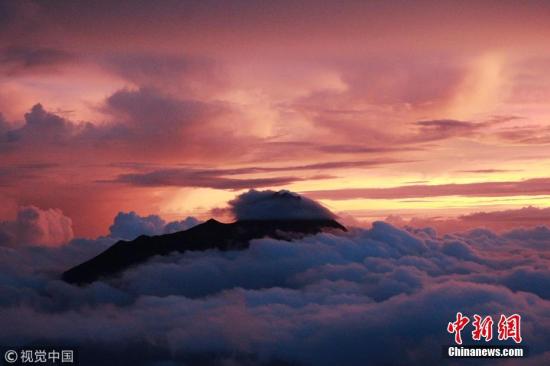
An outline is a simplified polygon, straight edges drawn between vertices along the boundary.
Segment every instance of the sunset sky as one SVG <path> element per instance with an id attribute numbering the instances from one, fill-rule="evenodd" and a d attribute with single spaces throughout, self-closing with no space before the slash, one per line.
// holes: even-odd
<path id="1" fill-rule="evenodd" d="M 178 1 L 79 2 L 69 1 L 0 1 L 0 221 L 13 219 L 21 205 L 60 209 L 71 220 L 76 236 L 103 235 L 119 210 L 158 215 L 170 220 L 193 216 L 205 219 L 233 197 L 249 189 L 288 189 L 318 200 L 349 222 L 364 223 L 389 216 L 389 221 L 444 222 L 459 226 L 469 220 L 480 226 L 492 222 L 497 229 L 526 223 L 550 223 L 550 2 L 538 1 L 500 1 L 411 1 L 287 2 L 205 1 L 185 3 Z"/>

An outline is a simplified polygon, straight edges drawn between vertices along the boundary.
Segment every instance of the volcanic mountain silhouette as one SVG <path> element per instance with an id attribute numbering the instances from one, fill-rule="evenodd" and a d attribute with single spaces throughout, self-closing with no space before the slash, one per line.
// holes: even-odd
<path id="1" fill-rule="evenodd" d="M 267 237 L 282 240 L 288 240 L 318 233 L 322 231 L 334 229 L 346 231 L 346 228 L 333 219 L 256 220 L 242 220 L 227 224 L 212 219 L 184 231 L 151 237 L 143 235 L 131 241 L 119 241 L 109 248 L 95 257 L 62 273 L 62 279 L 69 283 L 81 285 L 88 284 L 101 278 L 115 275 L 130 267 L 144 262 L 155 255 L 167 255 L 173 252 L 200 251 L 211 249 L 217 249 L 222 251 L 233 250 L 240 250 L 248 248 L 251 240 Z"/>

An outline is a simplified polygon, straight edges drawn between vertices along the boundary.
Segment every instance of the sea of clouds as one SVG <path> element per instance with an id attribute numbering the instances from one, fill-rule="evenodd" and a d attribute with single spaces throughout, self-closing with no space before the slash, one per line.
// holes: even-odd
<path id="1" fill-rule="evenodd" d="M 143 232 L 158 234 L 168 229 L 154 217 L 141 217 L 134 213 L 121 213 L 115 219 L 109 235 L 95 240 L 74 239 L 62 247 L 28 246 L 0 246 L 0 345 L 55 344 L 77 346 L 85 365 L 425 365 L 470 363 L 442 358 L 442 346 L 452 344 L 453 336 L 446 331 L 447 322 L 454 320 L 457 310 L 467 315 L 521 314 L 524 344 L 528 347 L 529 357 L 521 361 L 522 365 L 542 365 L 550 362 L 550 228 L 516 229 L 498 235 L 488 230 L 478 229 L 462 233 L 439 235 L 431 228 L 398 228 L 384 222 L 375 222 L 371 228 L 352 228 L 346 233 L 324 233 L 289 242 L 266 238 L 253 241 L 248 250 L 223 252 L 214 250 L 157 257 L 114 278 L 79 287 L 62 282 L 59 278 L 61 272 L 101 252 L 121 237 L 129 238 Z M 471 364 L 516 365 L 519 360 L 476 359 Z M 463 332 L 464 344 L 473 344 L 469 325 Z M 494 344 L 504 344 L 495 337 Z M 188 218 L 190 226 L 197 223 Z"/>

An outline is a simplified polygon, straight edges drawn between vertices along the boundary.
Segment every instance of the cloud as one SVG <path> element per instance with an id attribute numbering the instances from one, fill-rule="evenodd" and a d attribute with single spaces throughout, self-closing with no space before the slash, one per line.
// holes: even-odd
<path id="1" fill-rule="evenodd" d="M 90 124 L 74 124 L 67 120 L 55 114 L 46 111 L 41 104 L 35 104 L 25 116 L 25 124 L 18 128 L 8 130 L 0 141 L 0 143 L 4 143 L 4 148 L 9 148 L 20 142 L 35 145 L 37 148 L 46 143 L 60 143 L 64 144 L 68 143 L 71 139 L 89 131 L 93 126 Z"/>
<path id="2" fill-rule="evenodd" d="M 169 222 L 164 226 L 163 231 L 163 233 L 167 234 L 185 230 L 197 225 L 201 222 L 200 221 L 194 217 L 188 217 L 183 220 Z"/>
<path id="3" fill-rule="evenodd" d="M 195 217 L 189 217 L 180 221 L 175 221 L 167 223 L 158 215 L 140 216 L 133 211 L 127 213 L 123 212 L 119 212 L 114 219 L 113 224 L 109 227 L 110 237 L 128 240 L 132 240 L 141 235 L 153 236 L 167 233 L 171 233 L 188 229 L 198 224 L 199 222 Z"/>
<path id="4" fill-rule="evenodd" d="M 2 113 L 0 111 L 0 134 L 6 133 L 9 128 L 9 125 Z"/>
<path id="5" fill-rule="evenodd" d="M 535 269 L 526 267 L 516 269 L 511 273 L 502 279 L 502 283 L 514 291 L 521 291 L 534 293 L 546 300 L 550 300 L 550 290 L 547 285 L 550 280 L 550 270 L 546 269 Z"/>
<path id="6" fill-rule="evenodd" d="M 66 64 L 75 58 L 69 53 L 59 49 L 43 47 L 36 48 L 19 46 L 12 46 L 0 50 L 0 70 L 7 75 L 10 76 L 32 72 L 48 72 L 55 71 L 57 67 Z"/>
<path id="7" fill-rule="evenodd" d="M 144 217 L 139 216 L 134 212 L 123 213 L 125 212 L 119 212 L 114 219 L 113 224 L 109 227 L 110 236 L 128 240 L 132 240 L 141 235 L 146 235 L 150 236 L 162 233 L 165 223 L 158 215 L 151 215 Z"/>
<path id="8" fill-rule="evenodd" d="M 251 166 L 236 168 L 215 169 L 183 168 L 168 168 L 152 170 L 147 172 L 130 173 L 120 174 L 116 179 L 103 181 L 104 183 L 115 182 L 147 187 L 158 186 L 205 187 L 219 189 L 231 189 L 236 190 L 250 188 L 256 188 L 287 185 L 298 181 L 333 178 L 333 176 L 325 174 L 309 176 L 289 176 L 233 178 L 230 176 L 239 176 L 256 174 L 266 174 L 280 172 L 296 172 L 329 170 L 334 171 L 340 169 L 375 167 L 381 165 L 402 163 L 407 161 L 388 159 L 374 159 L 370 160 L 350 161 L 336 161 L 299 165 L 264 167 Z"/>
<path id="9" fill-rule="evenodd" d="M 472 214 L 461 216 L 461 219 L 466 221 L 481 222 L 488 222 L 495 221 L 516 223 L 516 227 L 526 224 L 544 224 L 550 221 L 550 208 L 541 208 L 530 206 L 519 209 L 514 209 L 499 211 L 470 213 Z"/>
<path id="10" fill-rule="evenodd" d="M 257 178 L 231 178 L 223 177 L 224 170 L 179 169 L 163 169 L 145 173 L 136 173 L 122 174 L 117 177 L 115 182 L 125 183 L 138 186 L 168 186 L 191 187 L 204 187 L 218 189 L 225 189 L 238 190 L 253 187 L 266 187 L 287 185 L 296 181 L 305 180 L 305 178 L 289 176 Z"/>
<path id="11" fill-rule="evenodd" d="M 96 182 L 111 180 L 124 172 L 132 173 L 129 168 L 110 165 L 122 161 L 135 161 L 156 166 L 171 166 L 182 163 L 207 167 L 220 164 L 228 159 L 243 160 L 241 144 L 248 144 L 247 129 L 234 128 L 231 109 L 223 103 L 182 100 L 150 88 L 145 90 L 135 89 L 122 89 L 110 101 L 104 101 L 102 111 L 106 113 L 107 120 L 101 123 L 79 122 L 50 111 L 40 104 L 35 104 L 22 121 L 12 121 L 0 125 L 0 154 L 3 165 L 0 169 L 0 186 L 7 187 L 5 192 L 20 202 L 32 202 L 45 207 L 59 207 L 75 219 L 75 227 L 82 234 L 98 235 L 103 227 L 84 219 L 84 215 L 96 216 L 94 220 L 102 225 L 118 211 L 106 208 L 105 197 L 120 203 L 121 196 L 128 196 L 132 189 L 126 186 L 102 185 Z M 224 184 L 229 187 L 237 185 L 241 189 L 256 185 L 267 186 L 283 185 L 301 178 L 289 173 L 289 177 L 259 177 L 254 181 L 235 182 L 229 181 Z M 56 165 L 57 169 L 28 169 L 23 166 L 39 163 L 45 165 Z M 142 210 L 143 202 L 124 206 L 126 210 Z M 42 189 L 36 190 L 36 180 L 41 182 Z M 86 212 L 81 214 L 81 206 L 86 206 Z M 148 205 L 153 199 L 146 193 L 144 197 L 149 197 Z M 211 178 L 208 184 L 217 184 Z M 95 226 L 91 231 L 81 228 L 89 228 Z M 94 199 L 83 199 L 92 195 Z"/>
<path id="12" fill-rule="evenodd" d="M 487 228 L 497 232 L 508 231 L 514 229 L 511 233 L 517 232 L 521 232 L 521 228 L 530 228 L 550 226 L 550 208 L 542 208 L 530 206 L 522 208 L 498 211 L 480 212 L 476 212 L 459 216 L 455 218 L 429 217 L 413 217 L 409 219 L 404 219 L 398 216 L 391 216 L 385 219 L 394 225 L 402 227 L 410 226 L 415 227 L 431 227 L 437 230 L 444 233 L 470 230 L 476 228 Z"/>
<path id="13" fill-rule="evenodd" d="M 410 138 L 413 140 L 420 141 L 431 141 L 440 140 L 452 137 L 468 136 L 481 128 L 486 127 L 487 123 L 475 123 L 463 121 L 447 119 L 442 119 L 440 120 L 428 120 L 415 122 L 415 124 L 419 129 L 416 136 Z"/>
<path id="14" fill-rule="evenodd" d="M 31 205 L 20 207 L 15 220 L 0 222 L 0 246 L 6 246 L 13 247 L 21 245 L 29 245 L 51 247 L 61 246 L 71 242 L 74 236 L 72 228 L 72 220 L 66 216 L 58 209 L 42 209 Z M 114 218 L 107 237 L 101 237 L 100 241 L 111 241 L 115 239 L 132 240 L 141 235 L 146 235 L 150 236 L 171 233 L 188 229 L 200 223 L 198 219 L 191 217 L 179 220 L 167 222 L 158 215 L 141 216 L 133 212 L 119 212 Z M 76 238 L 75 243 L 83 243 L 83 239 Z"/>
<path id="15" fill-rule="evenodd" d="M 24 124 L 12 127 L 0 135 L 0 153 L 23 154 L 36 159 L 38 151 L 47 157 L 57 153 L 56 158 L 61 163 L 66 157 L 68 152 L 81 154 L 81 161 L 95 160 L 99 154 L 110 161 L 130 157 L 144 162 L 157 161 L 161 157 L 170 163 L 175 155 L 185 154 L 186 161 L 201 160 L 212 160 L 224 140 L 225 156 L 231 155 L 234 150 L 233 142 L 248 142 L 245 132 L 238 134 L 230 125 L 238 114 L 227 104 L 219 102 L 204 102 L 192 99 L 181 99 L 154 88 L 146 87 L 134 89 L 122 89 L 115 92 L 105 100 L 101 109 L 107 116 L 107 121 L 103 123 L 76 122 L 46 110 L 41 104 L 36 104 L 25 116 Z M 220 124 L 221 117 L 225 119 L 226 124 Z M 105 148 L 96 149 L 100 143 Z"/>
<path id="16" fill-rule="evenodd" d="M 123 53 L 110 53 L 99 61 L 104 68 L 115 75 L 129 81 L 135 85 L 141 85 L 172 92 L 182 95 L 203 95 L 217 92 L 225 87 L 227 83 L 227 71 L 223 69 L 222 63 L 217 60 L 201 56 L 187 54 L 136 52 L 125 52 Z"/>
<path id="17" fill-rule="evenodd" d="M 522 333 L 531 360 L 548 361 L 547 352 L 550 303 L 546 289 L 550 230 L 524 230 L 520 233 L 500 235 L 484 230 L 440 236 L 433 230 L 412 228 L 403 230 L 378 221 L 371 229 L 355 229 L 337 235 L 325 233 L 289 242 L 266 238 L 254 241 L 248 250 L 231 252 L 191 252 L 156 258 L 115 278 L 84 287 L 71 286 L 56 279 L 68 260 L 82 257 L 84 250 L 97 251 L 106 243 L 74 241 L 63 248 L 0 250 L 0 261 L 3 280 L 0 286 L 0 321 L 5 331 L 0 333 L 0 343 L 14 345 L 44 342 L 51 344 L 73 344 L 79 347 L 79 356 L 88 363 L 102 363 L 115 358 L 120 365 L 191 364 L 297 365 L 432 364 L 453 364 L 441 357 L 441 346 L 452 342 L 445 325 L 460 311 L 469 316 L 475 313 L 496 316 L 518 312 L 523 316 Z M 487 364 L 506 365 L 499 360 L 491 359 Z M 462 336 L 471 343 L 470 332 L 465 331 Z M 495 339 L 490 344 L 503 344 Z"/>
<path id="18" fill-rule="evenodd" d="M 0 245 L 8 246 L 25 245 L 57 246 L 62 245 L 70 241 L 73 237 L 72 223 L 71 219 L 63 215 L 60 209 L 50 209 L 44 210 L 34 206 L 20 207 L 15 220 L 0 222 Z"/>
<path id="19" fill-rule="evenodd" d="M 333 154 L 372 154 L 379 153 L 398 152 L 402 152 L 419 151 L 423 149 L 422 147 L 409 147 L 405 146 L 395 147 L 377 147 L 358 145 L 353 145 L 347 144 L 345 145 L 322 145 L 317 147 L 318 151 L 327 152 Z"/>
<path id="20" fill-rule="evenodd" d="M 55 163 L 30 163 L 26 164 L 22 164 L 0 167 L 0 186 L 15 186 L 26 180 L 30 180 L 37 179 L 40 175 L 42 173 L 57 166 Z"/>
<path id="21" fill-rule="evenodd" d="M 368 199 L 386 199 L 409 198 L 451 196 L 456 195 L 460 196 L 487 197 L 501 197 L 519 195 L 546 195 L 550 194 L 550 178 L 536 178 L 519 181 L 482 182 L 476 183 L 449 184 L 433 185 L 411 185 L 386 188 L 357 188 L 309 191 L 303 193 L 313 198 L 322 199 L 342 200 L 363 198 Z"/>
<path id="22" fill-rule="evenodd" d="M 107 111 L 126 120 L 136 127 L 147 129 L 152 132 L 160 127 L 169 128 L 172 133 L 180 131 L 194 125 L 208 121 L 208 117 L 216 114 L 216 107 L 196 100 L 183 100 L 167 95 L 156 89 L 148 87 L 144 87 L 136 90 L 128 89 L 123 89 L 116 92 L 106 99 L 105 107 Z"/>
<path id="23" fill-rule="evenodd" d="M 476 169 L 472 170 L 461 170 L 457 172 L 465 173 L 484 174 L 497 173 L 516 172 L 521 171 L 521 170 L 501 169 Z"/>
<path id="24" fill-rule="evenodd" d="M 496 131 L 495 136 L 503 141 L 528 145 L 544 145 L 550 143 L 550 127 L 546 125 L 540 125 L 530 126 L 520 125 L 506 128 Z"/>
<path id="25" fill-rule="evenodd" d="M 251 190 L 238 196 L 234 199 L 228 202 L 228 209 L 237 220 L 257 220 L 280 219 L 334 219 L 336 216 L 327 209 L 316 202 L 308 198 L 289 191 L 283 190 L 277 192 L 269 190 L 261 191 Z"/>

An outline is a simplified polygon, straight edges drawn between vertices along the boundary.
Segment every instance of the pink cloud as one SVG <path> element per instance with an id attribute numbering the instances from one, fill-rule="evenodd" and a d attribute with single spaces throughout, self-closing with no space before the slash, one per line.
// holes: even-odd
<path id="1" fill-rule="evenodd" d="M 521 195 L 546 195 L 550 194 L 550 178 L 535 178 L 526 180 L 520 181 L 487 182 L 456 184 L 428 185 L 412 185 L 387 188 L 356 188 L 312 191 L 303 193 L 313 198 L 320 199 L 342 200 L 363 198 L 366 199 L 386 199 L 409 198 L 451 196 L 495 197 Z"/>
<path id="2" fill-rule="evenodd" d="M 514 209 L 498 211 L 480 212 L 476 212 L 454 218 L 438 217 L 413 217 L 409 219 L 404 219 L 398 216 L 390 216 L 385 220 L 397 226 L 404 227 L 408 226 L 415 227 L 431 227 L 442 233 L 447 233 L 471 230 L 477 228 L 485 228 L 499 232 L 508 231 L 517 228 L 532 228 L 545 225 L 550 227 L 550 208 L 541 208 L 529 206 L 518 209 Z"/>
<path id="3" fill-rule="evenodd" d="M 72 222 L 70 218 L 64 215 L 60 209 L 48 209 L 44 210 L 34 206 L 20 207 L 15 220 L 0 222 L 0 245 L 16 246 L 21 245 L 58 246 L 68 243 L 73 237 Z"/>

